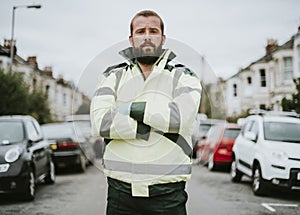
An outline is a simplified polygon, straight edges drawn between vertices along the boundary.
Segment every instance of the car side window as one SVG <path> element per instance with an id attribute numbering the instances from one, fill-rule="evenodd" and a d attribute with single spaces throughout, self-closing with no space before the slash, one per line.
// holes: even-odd
<path id="1" fill-rule="evenodd" d="M 248 121 L 250 122 L 247 122 L 244 126 L 242 130 L 242 134 L 244 135 L 247 131 L 250 131 L 251 127 L 253 122 L 252 121 Z"/>
<path id="2" fill-rule="evenodd" d="M 253 132 L 257 137 L 258 135 L 258 123 L 257 122 L 253 122 L 251 128 L 252 129 L 249 131 Z"/>
<path id="3" fill-rule="evenodd" d="M 34 141 L 39 139 L 40 136 L 37 130 L 32 121 L 28 121 L 27 123 L 26 121 L 26 127 L 29 139 Z"/>

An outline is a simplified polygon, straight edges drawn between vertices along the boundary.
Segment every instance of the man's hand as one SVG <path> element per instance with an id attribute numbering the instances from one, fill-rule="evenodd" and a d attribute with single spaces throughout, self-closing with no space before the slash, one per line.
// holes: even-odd
<path id="1" fill-rule="evenodd" d="M 130 113 L 131 104 L 133 103 L 129 102 L 127 103 L 125 103 L 117 107 L 116 110 L 118 113 L 125 115 L 129 115 Z"/>

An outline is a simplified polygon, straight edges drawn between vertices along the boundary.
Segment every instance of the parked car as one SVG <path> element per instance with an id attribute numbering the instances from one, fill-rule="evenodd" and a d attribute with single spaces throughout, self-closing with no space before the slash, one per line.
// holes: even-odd
<path id="1" fill-rule="evenodd" d="M 49 142 L 51 142 L 51 147 L 53 151 L 53 158 L 55 166 L 59 168 L 63 167 L 72 166 L 76 166 L 80 172 L 85 172 L 87 166 L 89 162 L 93 162 L 95 158 L 95 153 L 93 148 L 93 144 L 89 140 L 89 139 L 84 136 L 80 129 L 75 129 L 75 128 L 72 122 L 64 122 L 62 123 L 53 123 L 45 124 L 41 126 L 44 133 Z"/>
<path id="2" fill-rule="evenodd" d="M 0 119 L 0 192 L 21 194 L 26 200 L 34 200 L 36 189 L 36 184 L 43 181 L 47 184 L 51 184 L 55 183 L 55 173 L 54 164 L 52 158 L 52 151 L 49 146 L 49 144 L 44 137 L 39 124 L 32 116 L 20 116 L 15 115 L 13 116 L 1 116 Z"/>
<path id="3" fill-rule="evenodd" d="M 212 171 L 221 166 L 227 167 L 231 165 L 232 159 L 232 149 L 235 139 L 240 132 L 241 127 L 236 124 L 231 124 L 218 124 L 211 127 L 209 132 L 209 136 L 205 137 L 199 141 L 198 145 L 197 154 L 197 158 L 200 163 L 208 164 L 208 169 Z"/>
<path id="4" fill-rule="evenodd" d="M 102 137 L 93 137 L 91 134 L 91 128 L 90 115 L 88 114 L 80 114 L 76 115 L 71 115 L 66 117 L 66 121 L 68 122 L 72 122 L 75 128 L 75 130 L 80 130 L 83 134 L 93 145 L 96 156 L 96 158 L 102 158 L 105 148 L 105 143 Z"/>
<path id="5" fill-rule="evenodd" d="M 240 182 L 243 175 L 249 176 L 253 179 L 252 188 L 254 195 L 266 195 L 268 188 L 276 186 L 296 190 L 300 190 L 300 120 L 296 113 L 278 112 L 261 112 L 256 115 L 252 115 L 246 118 L 246 121 L 239 136 L 236 139 L 233 149 L 233 161 L 231 167 L 231 180 L 234 182 Z"/>
<path id="6" fill-rule="evenodd" d="M 192 158 L 197 158 L 196 152 L 197 154 L 198 145 L 197 145 L 200 139 L 201 140 L 208 135 L 207 134 L 207 133 L 212 126 L 216 124 L 224 124 L 225 122 L 224 120 L 212 119 L 199 119 L 201 120 L 196 120 L 195 127 L 194 125 L 194 130 L 192 136 L 193 154 Z"/>

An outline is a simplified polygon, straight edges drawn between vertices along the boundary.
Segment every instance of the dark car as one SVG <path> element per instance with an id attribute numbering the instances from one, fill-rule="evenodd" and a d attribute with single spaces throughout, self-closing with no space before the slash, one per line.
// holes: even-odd
<path id="1" fill-rule="evenodd" d="M 232 160 L 232 148 L 234 144 L 235 138 L 239 135 L 241 127 L 239 125 L 235 124 L 228 123 L 223 125 L 222 124 L 218 124 L 211 127 L 208 133 L 208 136 L 199 141 L 198 145 L 197 156 L 200 163 L 208 164 L 208 170 L 213 170 L 217 168 L 222 166 L 226 167 L 230 167 Z"/>
<path id="2" fill-rule="evenodd" d="M 76 168 L 81 172 L 85 172 L 86 167 L 89 163 L 93 162 L 96 156 L 94 150 L 93 145 L 80 129 L 75 129 L 73 122 L 66 122 L 62 123 L 53 123 L 45 124 L 41 126 L 44 133 L 46 137 L 51 144 L 51 146 L 53 153 L 53 158 L 55 166 L 60 168 L 70 166 L 78 167 Z"/>
<path id="3" fill-rule="evenodd" d="M 96 158 L 102 159 L 105 148 L 105 143 L 102 137 L 93 137 L 91 133 L 91 126 L 90 115 L 88 114 L 80 114 L 76 115 L 71 115 L 66 117 L 66 121 L 68 122 L 72 122 L 75 128 L 75 130 L 80 130 L 83 134 L 93 145 L 96 156 Z"/>
<path id="4" fill-rule="evenodd" d="M 32 116 L 1 116 L 0 119 L 0 193 L 14 193 L 21 194 L 26 200 L 33 200 L 35 196 L 36 184 L 42 181 L 48 184 L 53 184 L 55 181 L 55 171 L 54 164 L 52 160 L 52 151 L 50 148 L 49 143 L 45 140 L 38 122 Z"/>

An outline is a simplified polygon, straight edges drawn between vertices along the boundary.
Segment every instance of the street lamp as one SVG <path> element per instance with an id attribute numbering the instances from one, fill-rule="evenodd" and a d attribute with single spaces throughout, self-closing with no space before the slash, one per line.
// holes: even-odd
<path id="1" fill-rule="evenodd" d="M 12 19 L 12 25 L 11 36 L 10 53 L 10 64 L 9 71 L 11 72 L 12 70 L 14 54 L 14 30 L 15 14 L 15 10 L 18 8 L 31 8 L 40 9 L 41 7 L 41 5 L 20 5 L 18 6 L 13 6 Z"/>

